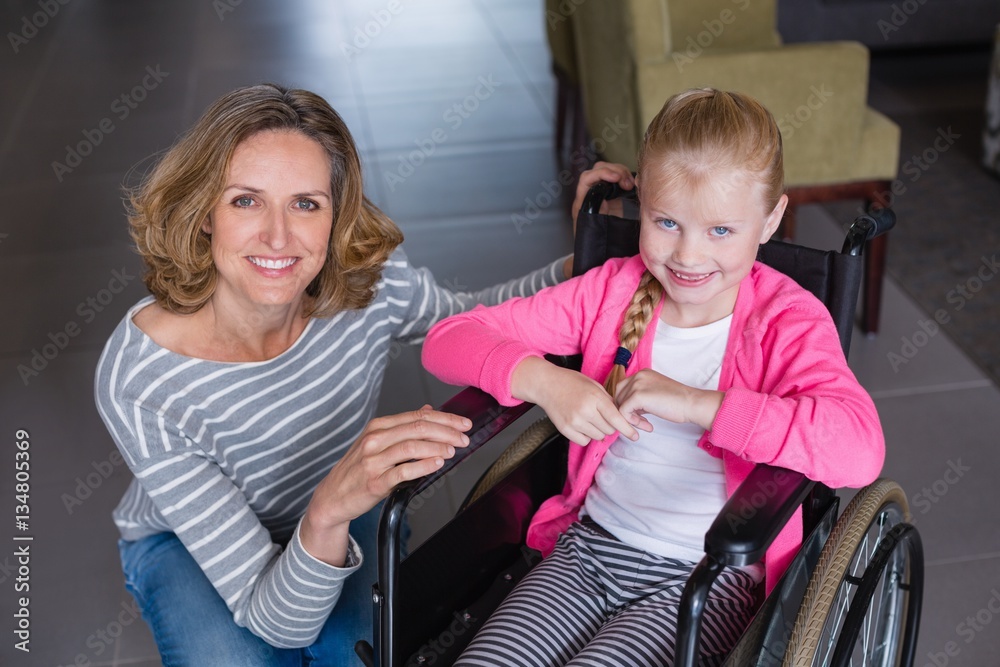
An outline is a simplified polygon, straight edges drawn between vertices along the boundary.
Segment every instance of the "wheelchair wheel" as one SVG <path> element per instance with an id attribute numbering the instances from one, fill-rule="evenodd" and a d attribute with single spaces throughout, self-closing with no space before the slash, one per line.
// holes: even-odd
<path id="1" fill-rule="evenodd" d="M 557 430 L 548 418 L 542 418 L 531 425 L 510 445 L 503 452 L 484 474 L 479 479 L 464 501 L 460 509 L 461 512 L 483 495 L 510 472 L 519 466 L 521 462 L 551 437 L 557 434 Z"/>
<path id="2" fill-rule="evenodd" d="M 787 667 L 851 666 L 882 667 L 911 664 L 914 656 L 922 593 L 923 561 L 919 536 L 912 526 L 905 494 L 895 482 L 880 479 L 857 494 L 841 516 L 823 550 L 804 597 L 789 643 L 783 664 Z"/>

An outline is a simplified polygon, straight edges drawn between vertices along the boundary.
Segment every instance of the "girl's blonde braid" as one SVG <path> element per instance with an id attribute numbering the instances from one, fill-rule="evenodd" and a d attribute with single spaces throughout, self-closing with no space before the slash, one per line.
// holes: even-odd
<path id="1" fill-rule="evenodd" d="M 613 366 L 604 384 L 605 388 L 613 398 L 619 382 L 624 378 L 627 364 L 651 320 L 662 294 L 662 287 L 648 270 L 643 275 L 636 291 L 625 313 L 619 335 L 620 348 Z M 623 348 L 628 354 L 622 353 Z"/>

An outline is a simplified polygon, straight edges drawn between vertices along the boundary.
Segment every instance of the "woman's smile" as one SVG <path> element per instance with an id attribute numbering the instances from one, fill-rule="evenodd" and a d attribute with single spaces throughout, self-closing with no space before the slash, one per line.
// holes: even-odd
<path id="1" fill-rule="evenodd" d="M 266 279 L 278 279 L 290 277 L 297 271 L 300 259 L 299 257 L 290 257 L 274 258 L 262 256 L 248 256 L 247 260 L 256 274 L 261 276 Z"/>
<path id="2" fill-rule="evenodd" d="M 264 270 L 281 271 L 290 267 L 297 262 L 299 258 L 293 257 L 282 259 L 272 259 L 255 256 L 251 256 L 247 259 L 257 267 Z"/>

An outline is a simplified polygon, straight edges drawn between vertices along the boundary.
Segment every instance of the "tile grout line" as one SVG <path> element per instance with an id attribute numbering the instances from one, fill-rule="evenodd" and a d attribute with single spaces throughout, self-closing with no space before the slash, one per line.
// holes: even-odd
<path id="1" fill-rule="evenodd" d="M 1000 559 L 1000 552 L 987 552 L 989 553 L 977 554 L 931 560 L 925 561 L 925 566 L 939 566 L 990 560 Z"/>
<path id="2" fill-rule="evenodd" d="M 414 217 L 405 219 L 405 224 L 415 227 L 419 226 L 422 231 L 443 230 L 470 230 L 470 224 L 479 225 L 492 225 L 498 227 L 509 227 L 511 224 L 509 212 L 481 212 L 477 213 L 460 214 L 432 217 Z M 547 210 L 538 215 L 532 222 L 536 224 L 542 223 L 551 224 L 567 223 L 568 216 L 561 211 Z"/>
<path id="3" fill-rule="evenodd" d="M 492 153 L 511 152 L 517 152 L 537 147 L 548 146 L 550 139 L 542 134 L 534 137 L 524 137 L 516 139 L 497 139 L 444 143 L 435 149 L 435 156 L 442 156 L 447 159 L 482 156 L 484 147 L 488 148 Z M 396 145 L 366 151 L 376 160 L 383 158 L 393 158 L 389 153 L 407 152 L 410 147 Z"/>
<path id="4" fill-rule="evenodd" d="M 995 387 L 994 383 L 988 378 L 984 379 L 924 386 L 920 387 L 912 387 L 868 392 L 873 399 L 898 398 L 921 395 L 988 388 Z"/>

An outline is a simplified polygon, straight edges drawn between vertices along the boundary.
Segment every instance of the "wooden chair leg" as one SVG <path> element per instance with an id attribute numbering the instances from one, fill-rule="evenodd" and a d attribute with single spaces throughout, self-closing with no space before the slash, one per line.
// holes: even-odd
<path id="1" fill-rule="evenodd" d="M 878 333 L 880 318 L 882 289 L 887 255 L 888 234 L 883 234 L 869 243 L 865 251 L 863 283 L 861 329 L 865 334 L 873 335 Z M 890 181 L 878 181 L 870 184 L 870 190 L 865 194 L 864 206 L 866 211 L 870 211 L 875 207 L 884 207 L 888 202 L 882 201 L 890 191 L 891 185 Z"/>
<path id="2" fill-rule="evenodd" d="M 882 291 L 882 283 L 884 275 L 887 249 L 887 233 L 872 240 L 866 247 L 864 261 L 863 294 L 861 327 L 863 332 L 867 334 L 874 334 L 878 333 Z"/>

